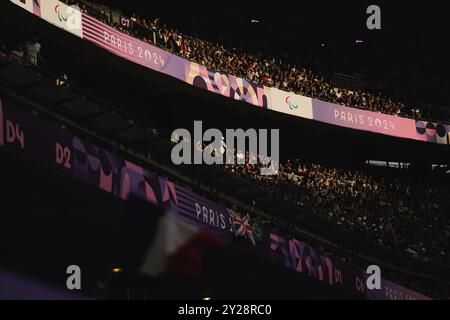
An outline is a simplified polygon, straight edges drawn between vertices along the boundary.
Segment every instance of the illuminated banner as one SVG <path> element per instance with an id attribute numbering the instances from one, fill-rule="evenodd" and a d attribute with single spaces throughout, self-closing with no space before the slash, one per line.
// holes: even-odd
<path id="1" fill-rule="evenodd" d="M 83 14 L 83 33 L 85 39 L 105 49 L 114 54 L 130 61 L 159 72 L 172 76 L 184 81 L 184 68 L 186 60 L 154 46 L 148 43 L 134 38 L 116 30 L 87 15 Z"/>
<path id="2" fill-rule="evenodd" d="M 260 107 L 267 108 L 268 104 L 268 98 L 265 92 L 264 86 L 256 84 L 246 80 L 230 75 L 220 73 L 206 67 L 193 62 L 186 61 L 186 72 L 185 81 L 190 84 L 199 88 L 212 92 L 237 100 L 246 102 Z"/>
<path id="3" fill-rule="evenodd" d="M 441 144 L 450 144 L 450 125 L 430 123 L 410 119 L 343 106 L 319 100 L 310 98 L 257 84 L 235 76 L 221 73 L 185 59 L 125 34 L 111 27 L 56 0 L 9 0 L 15 4 L 41 17 L 49 22 L 110 52 L 127 60 L 178 79 L 196 87 L 240 101 L 290 115 L 319 121 L 348 128 L 372 132 L 396 137 Z M 122 18 L 120 23 L 130 25 L 127 19 Z"/>
<path id="4" fill-rule="evenodd" d="M 265 87 L 265 91 L 268 95 L 269 99 L 269 109 L 279 112 L 295 116 L 309 119 L 313 119 L 313 114 L 312 99 L 307 97 L 284 91 L 271 87 L 272 88 Z"/>
<path id="5" fill-rule="evenodd" d="M 82 21 L 82 17 L 81 13 L 77 7 L 73 6 L 69 6 L 57 0 L 41 0 L 41 5 L 40 10 L 41 14 L 41 18 L 60 28 L 65 30 L 83 39 Z"/>
<path id="6" fill-rule="evenodd" d="M 343 106 L 315 99 L 313 99 L 313 118 L 318 121 L 349 128 L 378 133 L 401 138 L 417 139 L 414 120 L 400 117 Z"/>
<path id="7" fill-rule="evenodd" d="M 233 221 L 228 209 L 209 200 L 199 196 L 190 191 L 185 188 L 178 186 L 167 180 L 160 178 L 160 183 L 162 198 L 162 202 L 166 211 L 170 212 L 182 220 L 197 226 L 218 237 L 223 240 L 231 241 L 233 233 Z"/>
<path id="8" fill-rule="evenodd" d="M 436 123 L 417 120 L 415 123 L 416 127 L 417 140 L 425 141 L 427 142 L 441 144 L 450 144 L 450 125 L 440 123 Z"/>

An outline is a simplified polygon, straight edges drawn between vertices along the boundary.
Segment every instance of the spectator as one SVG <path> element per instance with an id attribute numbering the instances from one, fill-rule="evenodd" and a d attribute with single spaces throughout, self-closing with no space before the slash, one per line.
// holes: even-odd
<path id="1" fill-rule="evenodd" d="M 41 45 L 38 41 L 38 37 L 33 37 L 31 41 L 27 41 L 26 44 L 26 63 L 32 65 L 37 66 L 40 55 Z"/>

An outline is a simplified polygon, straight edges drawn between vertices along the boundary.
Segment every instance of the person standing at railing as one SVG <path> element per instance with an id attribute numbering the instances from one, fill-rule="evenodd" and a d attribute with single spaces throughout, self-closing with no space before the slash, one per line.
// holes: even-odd
<path id="1" fill-rule="evenodd" d="M 151 33 L 150 38 L 152 42 L 152 44 L 157 45 L 157 41 L 158 25 L 159 19 L 157 18 L 150 22 L 150 31 Z"/>
<path id="2" fill-rule="evenodd" d="M 26 44 L 26 63 L 32 65 L 37 66 L 39 57 L 40 55 L 41 45 L 38 41 L 38 37 L 33 37 L 31 41 L 27 41 Z"/>

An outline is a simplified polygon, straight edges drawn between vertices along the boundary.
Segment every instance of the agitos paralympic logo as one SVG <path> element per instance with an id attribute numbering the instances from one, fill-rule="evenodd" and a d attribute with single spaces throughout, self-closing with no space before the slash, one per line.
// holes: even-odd
<path id="1" fill-rule="evenodd" d="M 298 105 L 291 102 L 290 99 L 292 97 L 288 96 L 287 96 L 285 100 L 286 103 L 290 109 L 291 110 L 297 109 L 298 107 Z"/>
<path id="2" fill-rule="evenodd" d="M 63 4 L 56 4 L 50 12 L 54 12 L 51 18 L 51 22 L 58 23 L 58 19 L 61 25 L 64 29 L 69 31 L 81 37 L 82 37 L 82 17 L 80 8 L 76 5 L 71 6 L 67 6 Z M 51 7 L 47 7 L 50 9 Z"/>
<path id="3" fill-rule="evenodd" d="M 67 22 L 67 17 L 66 17 L 61 13 L 60 9 L 60 5 L 58 4 L 56 5 L 55 6 L 54 10 L 57 15 L 60 22 Z"/>

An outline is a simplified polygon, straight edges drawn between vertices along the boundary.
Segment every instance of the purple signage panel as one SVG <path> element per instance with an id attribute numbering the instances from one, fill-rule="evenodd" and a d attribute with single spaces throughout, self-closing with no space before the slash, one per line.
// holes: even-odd
<path id="1" fill-rule="evenodd" d="M 209 232 L 222 240 L 230 242 L 233 237 L 233 226 L 231 217 L 228 209 L 209 200 L 197 195 L 183 187 L 178 186 L 164 178 L 160 178 L 159 180 L 162 197 L 162 202 L 166 211 L 171 213 L 181 219 L 199 227 Z"/>
<path id="2" fill-rule="evenodd" d="M 66 131 L 44 121 L 31 114 L 11 105 L 0 102 L 0 144 L 12 151 L 58 170 L 63 171 L 87 183 L 125 200 L 132 196 L 156 205 L 160 202 L 158 177 L 153 173 L 138 166 L 112 153 L 89 142 L 82 140 Z"/>
<path id="3" fill-rule="evenodd" d="M 269 227 L 265 227 L 259 220 L 250 218 L 249 215 L 241 215 L 229 210 L 233 220 L 235 237 L 233 243 L 248 250 L 256 255 L 269 258 L 276 263 L 282 265 L 291 270 L 325 283 L 331 286 L 335 286 L 369 299 L 382 300 L 391 299 L 391 296 L 400 297 L 413 297 L 416 299 L 430 299 L 430 298 L 386 280 L 382 279 L 382 283 L 385 291 L 379 290 L 369 290 L 366 285 L 366 281 L 368 276 L 364 270 L 352 263 L 345 262 L 338 258 L 324 254 L 319 250 L 302 241 L 296 239 L 289 236 L 284 232 Z"/>
<path id="4" fill-rule="evenodd" d="M 30 113 L 13 106 L 3 100 L 3 105 L 0 109 L 0 140 L 3 140 L 3 146 L 19 154 L 51 167 L 60 169 L 69 173 L 71 172 L 71 162 L 69 150 L 64 150 L 64 146 L 70 145 L 72 135 L 61 129 L 37 119 L 37 117 Z"/>
<path id="5" fill-rule="evenodd" d="M 344 106 L 323 101 L 317 99 L 313 99 L 313 119 L 319 121 L 331 124 L 349 128 L 378 133 L 401 138 L 405 138 L 418 140 L 417 138 L 415 120 L 385 114 L 368 111 Z"/>
<path id="6" fill-rule="evenodd" d="M 217 72 L 204 66 L 198 64 L 194 62 L 186 61 L 185 82 L 199 88 L 225 96 L 236 100 L 243 101 L 260 107 L 267 108 L 268 106 L 268 99 L 265 87 L 231 75 L 223 74 Z"/>
<path id="7" fill-rule="evenodd" d="M 150 44 L 127 35 L 85 14 L 82 15 L 83 38 L 108 51 L 114 54 L 130 61 L 151 69 L 174 77 L 184 81 L 184 73 L 186 60 Z"/>
<path id="8" fill-rule="evenodd" d="M 338 286 L 372 300 L 431 300 L 431 298 L 384 279 L 381 277 L 381 290 L 375 290 L 368 289 L 366 283 L 369 276 L 364 270 L 359 269 L 356 265 L 341 261 L 341 259 L 324 255 L 311 246 L 301 241 L 287 237 L 283 234 L 277 231 L 269 231 L 263 233 L 269 236 L 269 242 L 265 241 L 258 245 L 265 247 L 266 255 L 268 251 L 273 260 L 296 272 L 301 273 L 320 281 L 325 282 L 332 286 Z M 264 252 L 257 245 L 253 251 L 259 253 Z"/>
<path id="9" fill-rule="evenodd" d="M 417 140 L 425 141 L 427 142 L 441 144 L 450 144 L 450 125 L 445 124 L 441 123 L 437 123 L 422 121 L 417 120 L 415 123 L 416 127 Z"/>
<path id="10" fill-rule="evenodd" d="M 262 244 L 265 248 L 266 253 L 275 261 L 294 271 L 328 284 L 328 285 L 342 288 L 350 292 L 353 292 L 365 298 L 365 284 L 363 276 L 358 267 L 341 261 L 339 259 L 323 255 L 315 248 L 302 241 L 291 238 L 272 230 L 267 232 L 269 239 Z"/>
<path id="11" fill-rule="evenodd" d="M 141 200 L 157 205 L 159 204 L 159 187 L 157 177 L 155 174 L 91 143 L 81 140 L 77 137 L 73 137 L 71 144 L 68 148 L 71 159 L 71 169 L 74 176 L 84 181 L 105 191 L 113 194 L 123 200 L 127 200 L 132 196 Z"/>

